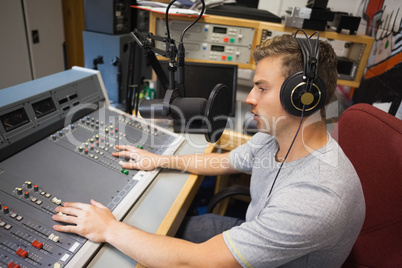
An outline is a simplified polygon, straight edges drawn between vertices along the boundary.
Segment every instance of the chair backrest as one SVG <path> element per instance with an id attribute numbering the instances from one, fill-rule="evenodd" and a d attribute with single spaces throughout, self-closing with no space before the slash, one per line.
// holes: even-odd
<path id="1" fill-rule="evenodd" d="M 350 254 L 343 267 L 402 267 L 402 121 L 368 104 L 356 104 L 347 109 L 340 117 L 332 135 L 337 141 L 354 166 L 362 183 L 366 204 L 366 218 L 360 234 Z"/>

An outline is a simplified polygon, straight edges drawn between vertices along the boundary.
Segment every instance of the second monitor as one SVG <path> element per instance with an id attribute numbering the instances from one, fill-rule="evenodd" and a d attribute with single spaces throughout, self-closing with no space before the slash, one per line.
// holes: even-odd
<path id="1" fill-rule="evenodd" d="M 235 117 L 236 105 L 237 75 L 238 65 L 226 64 L 203 63 L 197 62 L 185 62 L 185 79 L 184 83 L 185 93 L 185 97 L 200 97 L 208 99 L 211 92 L 217 83 L 221 83 L 227 86 L 230 90 L 230 95 L 226 97 L 230 100 L 230 111 L 229 116 Z M 194 120 L 186 129 L 190 132 L 197 132 L 198 129 L 202 128 L 202 124 L 201 120 Z M 156 98 L 163 98 L 164 93 L 161 85 L 158 79 L 157 83 Z M 168 69 L 167 71 L 168 61 L 160 61 L 160 63 L 167 77 L 168 77 Z M 174 130 L 180 131 L 181 127 L 180 122 L 174 122 Z"/>

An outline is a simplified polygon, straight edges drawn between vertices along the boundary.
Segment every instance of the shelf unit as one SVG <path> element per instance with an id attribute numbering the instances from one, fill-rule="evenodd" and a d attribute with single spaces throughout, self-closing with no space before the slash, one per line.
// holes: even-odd
<path id="1" fill-rule="evenodd" d="M 349 35 L 326 31 L 320 31 L 320 38 L 324 38 L 330 40 L 337 40 L 344 41 L 348 46 L 346 55 L 341 55 L 352 61 L 356 62 L 357 68 L 353 80 L 338 79 L 338 84 L 341 85 L 355 87 L 359 87 L 372 47 L 374 40 L 373 38 L 363 35 Z M 262 22 L 254 20 L 241 19 L 228 17 L 210 15 L 206 15 L 198 21 L 204 23 L 217 24 L 227 26 L 233 26 L 254 28 L 254 36 L 251 51 L 263 40 L 263 34 L 266 30 L 277 33 L 294 33 L 297 29 L 295 28 L 276 23 Z M 256 65 L 250 52 L 250 59 L 249 63 L 236 63 L 217 61 L 193 59 L 192 60 L 191 55 L 185 57 L 187 61 L 207 62 L 214 63 L 237 64 L 239 68 L 255 70 Z M 149 31 L 156 35 L 156 23 L 157 19 L 165 19 L 165 14 L 154 12 L 150 12 L 150 18 Z M 194 16 L 173 15 L 169 15 L 169 20 L 181 20 L 190 22 L 195 20 Z M 313 34 L 313 30 L 304 29 L 307 34 Z"/>

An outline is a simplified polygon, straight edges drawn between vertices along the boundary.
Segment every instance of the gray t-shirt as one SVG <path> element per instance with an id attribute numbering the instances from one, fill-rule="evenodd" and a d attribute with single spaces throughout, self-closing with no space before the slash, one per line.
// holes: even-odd
<path id="1" fill-rule="evenodd" d="M 323 147 L 316 151 L 312 150 L 310 154 L 300 159 L 285 163 L 280 172 L 271 194 L 268 196 L 271 186 L 281 164 L 274 160 L 278 149 L 278 144 L 272 136 L 262 133 L 257 133 L 245 144 L 237 148 L 230 153 L 230 159 L 232 166 L 242 172 L 251 173 L 250 193 L 252 199 L 246 214 L 246 222 L 223 233 L 225 242 L 232 254 L 243 267 L 340 267 L 347 257 L 361 229 L 365 214 L 365 203 L 360 181 L 352 165 L 335 140 L 329 136 L 329 142 Z"/>

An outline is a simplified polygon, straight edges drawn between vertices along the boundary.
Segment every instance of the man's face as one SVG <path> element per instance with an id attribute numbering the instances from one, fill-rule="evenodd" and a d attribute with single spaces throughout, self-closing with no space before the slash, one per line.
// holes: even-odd
<path id="1" fill-rule="evenodd" d="M 288 125 L 287 120 L 290 116 L 283 108 L 280 101 L 280 89 L 285 79 L 281 71 L 281 57 L 266 57 L 258 62 L 254 78 L 254 86 L 250 92 L 246 100 L 246 103 L 252 105 L 251 111 L 254 115 L 254 118 L 257 122 L 257 128 L 262 132 L 277 136 L 279 132 L 285 130 Z"/>

